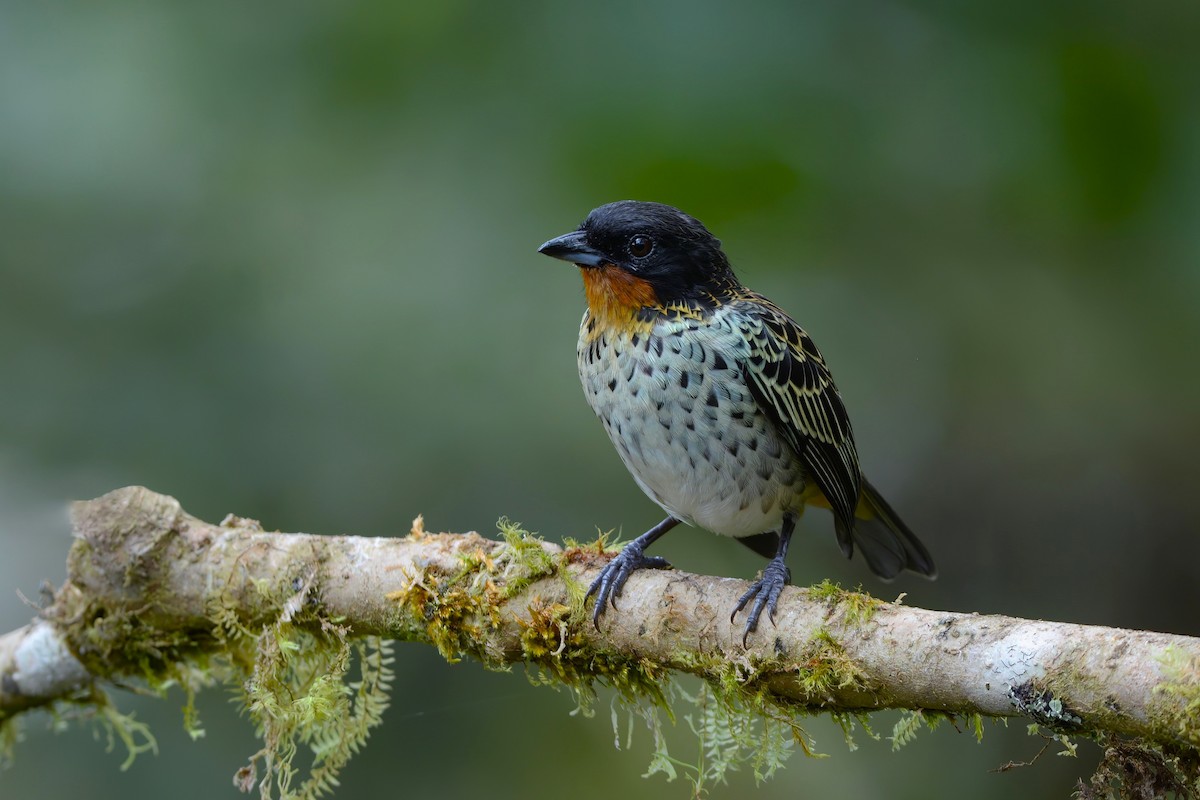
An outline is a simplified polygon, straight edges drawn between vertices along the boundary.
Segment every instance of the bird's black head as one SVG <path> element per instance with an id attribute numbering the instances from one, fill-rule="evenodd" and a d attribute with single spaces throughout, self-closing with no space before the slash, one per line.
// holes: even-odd
<path id="1" fill-rule="evenodd" d="M 594 209 L 576 231 L 548 241 L 538 249 L 541 253 L 573 263 L 585 269 L 615 266 L 648 283 L 662 304 L 719 298 L 737 284 L 722 248 L 720 241 L 698 220 L 668 205 L 650 202 L 618 201 Z"/>

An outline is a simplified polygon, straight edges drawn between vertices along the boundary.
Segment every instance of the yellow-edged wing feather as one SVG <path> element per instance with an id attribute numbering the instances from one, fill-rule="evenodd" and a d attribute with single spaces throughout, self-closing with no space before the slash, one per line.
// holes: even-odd
<path id="1" fill-rule="evenodd" d="M 937 570 L 926 548 L 862 475 L 848 415 L 826 364 L 810 337 L 783 311 L 761 296 L 748 292 L 735 302 L 741 304 L 742 330 L 752 349 L 742 367 L 748 385 L 760 408 L 801 459 L 814 485 L 805 494 L 805 501 L 832 509 L 839 547 L 850 558 L 857 542 L 872 571 L 888 580 L 906 568 L 933 578 Z"/>
<path id="2" fill-rule="evenodd" d="M 848 557 L 852 552 L 851 534 L 862 488 L 862 477 L 849 418 L 825 361 L 808 335 L 786 313 L 761 296 L 751 294 L 738 301 L 743 312 L 743 332 L 752 349 L 742 368 L 749 387 L 761 409 L 774 424 L 780 434 L 799 456 L 822 497 L 834 514 L 839 544 Z"/>

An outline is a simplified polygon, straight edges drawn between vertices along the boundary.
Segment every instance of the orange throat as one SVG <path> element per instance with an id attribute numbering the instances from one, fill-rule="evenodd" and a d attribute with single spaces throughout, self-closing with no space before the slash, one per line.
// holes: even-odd
<path id="1" fill-rule="evenodd" d="M 638 313 L 642 308 L 659 306 L 658 297 L 650 283 L 615 265 L 606 264 L 598 267 L 581 267 L 581 271 L 591 317 L 596 323 L 595 334 L 605 329 L 620 332 L 631 332 L 650 327 L 650 323 L 641 320 Z"/>

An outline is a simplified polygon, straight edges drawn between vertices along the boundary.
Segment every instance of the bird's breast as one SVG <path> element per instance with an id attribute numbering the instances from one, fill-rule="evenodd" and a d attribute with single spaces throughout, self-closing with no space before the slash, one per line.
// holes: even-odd
<path id="1" fill-rule="evenodd" d="M 642 329 L 623 330 L 595 323 L 594 309 L 584 316 L 579 343 L 578 364 L 585 395 L 639 486 L 675 517 L 720 533 L 741 537 L 777 527 L 785 509 L 795 506 L 804 486 L 798 459 L 781 439 L 752 396 L 740 368 L 750 349 L 740 331 L 717 314 L 707 320 L 660 320 Z"/>

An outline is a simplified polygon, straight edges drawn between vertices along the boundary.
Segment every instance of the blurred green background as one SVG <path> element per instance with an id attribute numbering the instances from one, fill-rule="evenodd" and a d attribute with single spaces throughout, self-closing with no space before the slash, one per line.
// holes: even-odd
<path id="1" fill-rule="evenodd" d="M 933 550 L 942 578 L 882 585 L 837 552 L 827 514 L 811 513 L 790 559 L 797 584 L 829 578 L 918 605 L 1200 634 L 1197 523 L 1200 291 L 1200 5 L 1065 2 L 609 3 L 110 3 L 72 8 L 12 0 L 0 5 L 0 582 L 0 631 L 24 624 L 41 579 L 61 582 L 69 544 L 65 503 L 133 483 L 176 495 L 189 511 L 213 521 L 232 511 L 286 531 L 398 535 L 422 512 L 433 530 L 491 530 L 504 514 L 553 539 L 615 528 L 632 537 L 660 518 L 626 473 L 581 396 L 573 356 L 583 294 L 576 270 L 534 252 L 603 202 L 629 197 L 674 203 L 705 221 L 722 239 L 743 280 L 793 313 L 826 352 L 854 420 L 866 470 Z M 648 736 L 618 753 L 607 718 L 570 718 L 571 698 L 467 663 L 449 667 L 427 648 L 399 644 L 394 702 L 383 727 L 345 773 L 339 796 L 686 797 L 687 785 L 640 778 L 650 757 Z M 1097 759 L 1095 747 L 1001 775 L 988 770 L 1038 752 L 1022 725 L 990 726 L 982 746 L 945 726 L 896 754 L 872 741 L 851 754 L 826 720 L 810 726 L 828 760 L 796 759 L 755 797 L 1066 796 Z M 178 695 L 162 703 L 118 695 L 157 731 L 162 752 L 123 772 L 85 728 L 54 736 L 35 718 L 0 789 L 3 798 L 235 797 L 230 778 L 256 744 L 221 690 L 201 698 L 208 738 L 191 744 L 182 732 Z M 728 539 L 680 530 L 655 547 L 681 568 L 750 578 L 763 562 Z M 754 785 L 743 773 L 714 796 L 737 796 Z"/>

